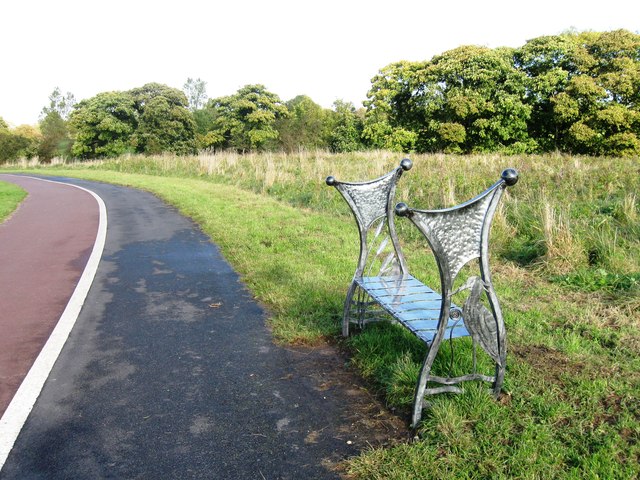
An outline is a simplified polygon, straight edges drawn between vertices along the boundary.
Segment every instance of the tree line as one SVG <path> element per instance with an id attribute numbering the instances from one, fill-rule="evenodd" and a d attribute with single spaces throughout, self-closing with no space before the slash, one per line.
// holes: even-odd
<path id="1" fill-rule="evenodd" d="M 534 38 L 518 49 L 465 46 L 443 53 L 426 62 L 398 62 L 383 68 L 374 79 L 366 101 L 367 115 L 363 134 L 372 146 L 426 152 L 500 152 L 514 153 L 559 151 L 582 154 L 619 156 L 640 154 L 640 36 L 624 30 L 607 32 L 570 32 L 560 35 Z"/>
<path id="2" fill-rule="evenodd" d="M 269 150 L 327 149 L 336 152 L 377 149 L 424 153 L 429 152 L 471 153 L 479 152 L 538 153 L 553 151 L 592 155 L 628 156 L 640 154 L 640 35 L 623 30 L 607 32 L 567 32 L 559 35 L 534 38 L 519 48 L 462 46 L 421 62 L 399 61 L 382 68 L 373 79 L 363 108 L 357 109 L 352 103 L 337 100 L 331 109 L 323 108 L 305 94 L 285 102 L 261 85 L 246 85 L 230 96 L 207 99 L 205 81 L 189 78 L 181 90 L 154 82 L 125 92 L 105 92 L 79 102 L 56 87 L 43 111 L 37 127 L 22 125 L 12 130 L 0 119 L 0 162 L 27 156 L 47 161 L 56 156 L 85 159 L 110 157 L 128 153 L 154 154 L 164 152 L 184 155 L 207 149 L 231 149 L 241 152 Z"/>

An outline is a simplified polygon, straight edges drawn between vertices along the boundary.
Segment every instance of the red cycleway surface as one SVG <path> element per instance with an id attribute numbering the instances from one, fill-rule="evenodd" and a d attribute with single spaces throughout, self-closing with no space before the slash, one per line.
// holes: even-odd
<path id="1" fill-rule="evenodd" d="M 4 412 L 63 312 L 81 276 L 95 243 L 99 222 L 99 205 L 90 193 L 72 186 L 12 175 L 0 175 L 0 180 L 16 184 L 27 191 L 28 195 L 12 216 L 0 225 L 0 416 Z"/>

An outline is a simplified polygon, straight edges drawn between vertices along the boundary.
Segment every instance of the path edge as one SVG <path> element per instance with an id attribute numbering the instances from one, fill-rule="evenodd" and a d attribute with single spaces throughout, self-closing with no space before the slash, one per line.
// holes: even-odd
<path id="1" fill-rule="evenodd" d="M 91 194 L 99 205 L 99 223 L 94 246 L 81 276 L 64 310 L 51 334 L 11 401 L 0 420 L 0 473 L 22 428 L 43 388 L 45 383 L 75 324 L 93 282 L 105 247 L 107 228 L 107 212 L 105 204 L 101 197 L 91 190 L 69 183 L 44 179 L 36 177 L 25 176 L 32 179 L 71 186 Z"/>

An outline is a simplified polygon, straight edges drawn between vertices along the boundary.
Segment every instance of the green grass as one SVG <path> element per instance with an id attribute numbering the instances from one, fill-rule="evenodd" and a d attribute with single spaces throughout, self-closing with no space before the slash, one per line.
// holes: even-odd
<path id="1" fill-rule="evenodd" d="M 416 441 L 385 449 L 373 449 L 350 461 L 347 470 L 357 479 L 476 478 L 634 478 L 640 475 L 640 300 L 637 285 L 640 269 L 640 229 L 636 195 L 640 183 L 637 160 L 597 159 L 556 156 L 537 157 L 451 156 L 415 156 L 415 168 L 401 180 L 398 196 L 412 205 L 438 207 L 462 200 L 492 183 L 506 165 L 521 170 L 522 181 L 509 191 L 493 225 L 491 254 L 494 280 L 507 325 L 509 357 L 502 397 L 496 402 L 480 388 L 469 385 L 462 396 L 438 396 L 425 414 Z M 40 171 L 119 183 L 153 191 L 199 223 L 217 244 L 253 292 L 271 310 L 274 335 L 282 342 L 313 343 L 322 338 L 337 342 L 343 298 L 357 257 L 357 234 L 347 208 L 334 190 L 322 185 L 328 173 L 340 179 L 363 179 L 380 175 L 397 164 L 398 155 L 380 152 L 356 155 L 222 155 L 188 159 L 132 157 L 101 163 L 61 166 Z M 405 414 L 411 405 L 414 385 L 425 347 L 400 327 L 383 324 L 371 326 L 344 342 L 352 363 L 393 409 Z M 432 284 L 436 276 L 432 259 L 413 230 L 402 226 L 401 232 L 412 273 Z M 455 368 L 469 367 L 469 341 L 456 342 L 455 355 L 464 359 Z M 449 345 L 446 341 L 434 369 L 447 372 Z M 487 361 L 481 358 L 480 369 L 491 369 Z"/>
<path id="2" fill-rule="evenodd" d="M 27 193 L 21 188 L 11 183 L 0 181 L 0 223 L 4 222 L 15 210 L 23 199 L 26 197 Z"/>

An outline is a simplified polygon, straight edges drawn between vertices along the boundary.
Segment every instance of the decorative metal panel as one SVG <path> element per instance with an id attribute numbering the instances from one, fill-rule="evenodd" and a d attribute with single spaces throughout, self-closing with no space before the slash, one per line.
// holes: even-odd
<path id="1" fill-rule="evenodd" d="M 478 343 L 481 347 L 494 361 L 497 365 L 502 366 L 502 361 L 500 349 L 500 345 L 504 343 L 504 332 L 500 332 L 497 318 L 479 301 L 483 291 L 487 287 L 481 278 L 477 277 L 471 277 L 467 282 L 471 290 L 470 294 L 463 306 L 463 315 L 466 326 L 471 335 L 473 340 Z"/>
<path id="2" fill-rule="evenodd" d="M 492 197 L 486 196 L 478 201 L 461 209 L 445 211 L 424 211 L 414 210 L 412 220 L 429 240 L 440 259 L 443 260 L 453 280 L 462 267 L 471 260 L 481 256 L 482 240 L 482 232 L 486 216 Z"/>
<path id="3" fill-rule="evenodd" d="M 396 180 L 395 175 L 391 174 L 374 183 L 362 184 L 353 184 L 345 183 L 338 185 L 338 189 L 345 195 L 349 196 L 355 207 L 353 211 L 363 229 L 368 229 L 375 220 L 386 215 L 390 189 L 395 186 Z"/>

